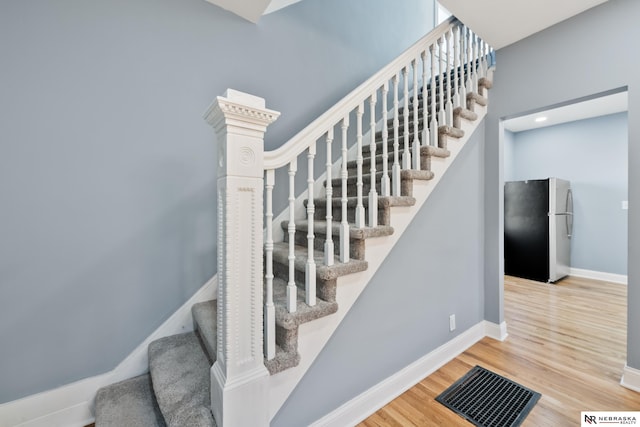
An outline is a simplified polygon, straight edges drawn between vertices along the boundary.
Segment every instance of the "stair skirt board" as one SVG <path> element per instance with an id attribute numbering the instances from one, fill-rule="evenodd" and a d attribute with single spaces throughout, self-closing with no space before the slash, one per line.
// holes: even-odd
<path id="1" fill-rule="evenodd" d="M 194 331 L 191 309 L 194 304 L 216 298 L 217 286 L 217 274 L 206 283 L 186 302 L 157 329 L 139 345 L 113 370 L 107 373 L 77 381 L 55 389 L 33 395 L 0 405 L 0 425 L 10 427 L 16 426 L 23 427 L 49 427 L 53 426 L 76 427 L 83 427 L 94 422 L 94 401 L 98 389 L 149 372 L 148 351 L 148 345 L 155 340 L 176 334 Z"/>
<path id="2" fill-rule="evenodd" d="M 299 365 L 279 373 L 268 378 L 270 419 L 274 417 L 292 392 L 354 303 L 393 248 L 447 170 L 464 147 L 486 115 L 487 107 L 476 106 L 477 120 L 472 122 L 467 120 L 461 120 L 461 128 L 464 132 L 464 137 L 447 145 L 451 155 L 446 158 L 433 158 L 431 168 L 435 176 L 429 181 L 414 181 L 413 196 L 417 201 L 414 206 L 391 207 L 391 226 L 394 230 L 393 235 L 366 240 L 366 256 L 368 264 L 368 270 L 338 278 L 336 302 L 338 303 L 338 310 L 335 314 L 299 326 L 298 339 L 298 351 L 301 359 Z"/>
<path id="3" fill-rule="evenodd" d="M 499 329 L 500 325 L 485 321 L 481 321 L 464 332 L 377 384 L 313 423 L 310 427 L 341 427 L 347 425 L 356 425 L 416 384 L 468 349 L 495 329 Z"/>

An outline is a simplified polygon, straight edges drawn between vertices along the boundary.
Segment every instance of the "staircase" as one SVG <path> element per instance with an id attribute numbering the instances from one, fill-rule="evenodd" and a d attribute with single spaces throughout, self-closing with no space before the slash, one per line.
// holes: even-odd
<path id="1" fill-rule="evenodd" d="M 205 116 L 218 132 L 220 145 L 218 272 L 226 272 L 219 278 L 218 299 L 192 306 L 194 331 L 160 339 L 148 345 L 149 373 L 98 390 L 96 401 L 96 426 L 196 426 L 235 425 L 268 425 L 268 420 L 277 412 L 362 289 L 425 200 L 485 114 L 492 73 L 491 48 L 454 18 L 442 24 L 362 85 L 290 141 L 273 152 L 261 153 L 263 132 L 279 113 L 264 109 L 264 100 L 229 90 L 226 98 L 219 97 Z M 301 325 L 329 316 L 331 320 L 315 337 L 301 332 Z M 288 194 L 288 206 L 277 219 L 273 219 L 273 193 Z M 297 195 L 294 185 L 299 163 L 306 167 L 306 192 Z M 358 282 L 356 291 L 341 299 L 340 284 L 347 280 Z M 318 142 L 325 148 L 320 178 L 314 171 Z M 289 181 L 289 189 L 275 189 L 275 182 Z M 379 242 L 375 257 L 368 248 L 371 242 Z M 340 150 L 331 151 L 334 138 L 341 143 Z M 363 119 L 368 119 L 369 131 L 363 132 Z M 248 119 L 249 125 L 237 125 L 240 120 Z M 243 254 L 240 261 L 232 257 L 234 253 Z M 233 147 L 242 147 L 234 154 Z M 257 172 L 250 170 L 257 163 Z"/>

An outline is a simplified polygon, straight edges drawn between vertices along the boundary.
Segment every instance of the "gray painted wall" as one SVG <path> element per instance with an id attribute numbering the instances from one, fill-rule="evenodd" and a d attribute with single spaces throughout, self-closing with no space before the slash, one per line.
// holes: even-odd
<path id="1" fill-rule="evenodd" d="M 272 426 L 301 426 L 310 424 L 453 338 L 483 320 L 484 218 L 483 179 L 484 123 L 481 123 L 469 142 L 432 194 L 363 292 L 320 354 L 272 422 Z M 456 314 L 457 330 L 449 333 L 449 314 Z"/>
<path id="2" fill-rule="evenodd" d="M 635 55 L 640 30 L 636 22 L 640 12 L 640 2 L 633 0 L 610 0 L 610 1 L 519 42 L 499 50 L 497 54 L 497 68 L 486 127 L 485 180 L 486 209 L 485 222 L 486 263 L 485 270 L 485 317 L 492 322 L 503 321 L 503 247 L 502 243 L 503 229 L 502 209 L 503 155 L 499 122 L 501 118 L 540 109 L 570 100 L 627 86 L 629 91 L 628 130 L 629 211 L 628 232 L 628 260 L 640 260 L 640 216 L 632 214 L 640 208 L 640 75 L 638 71 L 640 56 Z M 640 263 L 630 262 L 628 266 L 628 332 L 627 365 L 640 369 Z"/>
<path id="3" fill-rule="evenodd" d="M 621 209 L 621 202 L 627 199 L 627 166 L 628 144 L 627 116 L 626 112 L 516 133 L 513 138 L 505 138 L 504 143 L 505 158 L 504 165 L 506 181 L 557 177 L 571 181 L 574 198 L 574 226 L 572 240 L 571 267 L 609 273 L 627 275 L 627 211 Z"/>
<path id="4" fill-rule="evenodd" d="M 0 1 L 0 282 L 0 404 L 111 370 L 215 273 L 216 246 L 215 217 L 215 136 L 201 116 L 211 101 L 229 87 L 267 98 L 267 106 L 283 113 L 266 135 L 266 148 L 277 147 L 433 27 L 433 1 L 414 0 L 307 0 L 263 18 L 256 26 L 201 0 L 58 0 Z"/>

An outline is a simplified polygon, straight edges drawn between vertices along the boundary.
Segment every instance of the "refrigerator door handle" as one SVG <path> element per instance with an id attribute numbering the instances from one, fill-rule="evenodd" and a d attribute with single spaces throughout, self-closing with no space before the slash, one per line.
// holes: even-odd
<path id="1" fill-rule="evenodd" d="M 565 212 L 565 222 L 567 235 L 568 239 L 572 237 L 573 225 L 573 199 L 572 190 L 569 188 L 567 192 L 566 199 L 566 208 L 567 212 Z"/>

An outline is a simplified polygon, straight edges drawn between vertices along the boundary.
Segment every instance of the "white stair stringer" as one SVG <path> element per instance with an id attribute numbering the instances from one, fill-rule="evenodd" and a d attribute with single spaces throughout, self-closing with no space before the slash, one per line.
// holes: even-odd
<path id="1" fill-rule="evenodd" d="M 270 420 L 275 416 L 326 344 L 357 299 L 417 214 L 441 179 L 462 150 L 486 115 L 487 107 L 476 105 L 474 110 L 478 117 L 474 122 L 462 118 L 460 128 L 464 131 L 464 136 L 449 142 L 447 146 L 451 156 L 444 158 L 433 158 L 431 167 L 434 177 L 429 181 L 414 180 L 413 197 L 417 200 L 414 206 L 391 206 L 390 224 L 395 231 L 392 235 L 365 240 L 368 267 L 366 271 L 338 277 L 337 282 L 336 300 L 339 308 L 336 313 L 299 326 L 298 349 L 301 359 L 299 365 L 268 377 Z"/>

